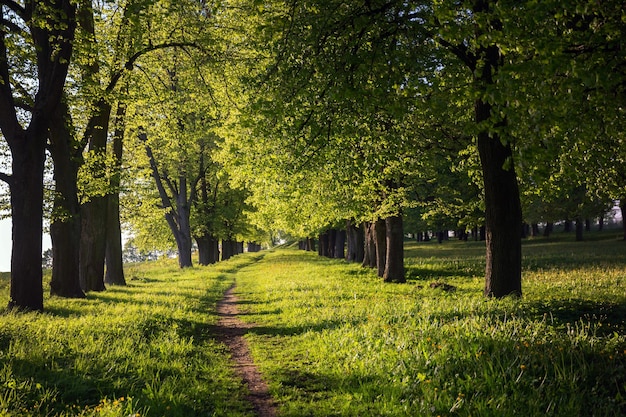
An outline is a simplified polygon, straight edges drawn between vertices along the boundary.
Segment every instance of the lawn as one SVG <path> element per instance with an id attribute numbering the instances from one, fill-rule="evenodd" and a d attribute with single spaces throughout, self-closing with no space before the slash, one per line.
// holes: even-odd
<path id="1" fill-rule="evenodd" d="M 112 287 L 102 293 L 90 293 L 86 300 L 45 299 L 45 313 L 5 314 L 0 317 L 0 416 L 42 415 L 79 416 L 253 416 L 237 377 L 229 366 L 227 350 L 213 339 L 216 302 L 230 285 L 235 282 L 243 320 L 255 324 L 246 336 L 256 363 L 267 380 L 282 416 L 523 416 L 626 415 L 626 244 L 607 233 L 582 244 L 558 239 L 526 241 L 524 245 L 523 299 L 486 300 L 482 295 L 485 246 L 481 242 L 407 243 L 406 248 L 407 284 L 383 284 L 371 270 L 339 260 L 321 258 L 313 253 L 284 248 L 239 256 L 218 265 L 179 270 L 174 263 L 165 261 L 127 266 L 128 287 Z M 9 301 L 5 276 L 0 294 L 1 305 Z"/>

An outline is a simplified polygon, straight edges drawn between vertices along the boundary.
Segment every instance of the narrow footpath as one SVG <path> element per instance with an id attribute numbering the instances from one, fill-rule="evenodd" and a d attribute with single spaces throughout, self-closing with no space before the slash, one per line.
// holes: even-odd
<path id="1" fill-rule="evenodd" d="M 235 370 L 247 386 L 249 391 L 247 398 L 251 403 L 258 417 L 273 417 L 277 416 L 276 407 L 269 393 L 268 387 L 255 364 L 253 363 L 247 343 L 243 336 L 252 325 L 243 322 L 236 317 L 239 313 L 237 306 L 237 299 L 234 293 L 235 284 L 226 291 L 223 299 L 217 305 L 218 322 L 216 330 L 217 339 L 225 344 L 230 349 Z"/>

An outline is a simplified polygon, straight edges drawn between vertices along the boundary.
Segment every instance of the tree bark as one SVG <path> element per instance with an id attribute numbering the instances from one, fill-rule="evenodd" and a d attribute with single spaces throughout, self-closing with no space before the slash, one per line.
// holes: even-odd
<path id="1" fill-rule="evenodd" d="M 578 241 L 583 241 L 584 223 L 584 222 L 581 218 L 577 217 L 575 220 L 575 227 L 576 235 L 575 240 Z"/>
<path id="2" fill-rule="evenodd" d="M 622 218 L 623 240 L 626 241 L 626 198 L 622 198 L 619 205 L 622 217 Z"/>
<path id="3" fill-rule="evenodd" d="M 404 267 L 404 244 L 403 223 L 401 215 L 396 216 L 385 218 L 386 241 L 386 256 L 385 267 L 382 279 L 386 282 L 396 282 L 401 283 L 406 282 Z"/>
<path id="4" fill-rule="evenodd" d="M 115 128 L 113 139 L 114 173 L 111 178 L 111 192 L 108 197 L 106 239 L 105 260 L 106 270 L 104 280 L 105 284 L 120 285 L 126 285 L 123 266 L 122 253 L 122 240 L 119 205 L 119 192 L 121 177 L 121 170 L 123 151 L 123 141 L 125 126 L 126 104 L 119 101 L 116 113 L 115 122 Z"/>
<path id="5" fill-rule="evenodd" d="M 219 261 L 219 240 L 211 235 L 204 235 L 195 239 L 198 247 L 199 259 L 199 265 L 206 265 L 213 264 Z"/>
<path id="6" fill-rule="evenodd" d="M 365 222 L 364 225 L 364 257 L 362 265 L 363 267 L 376 268 L 376 244 L 375 223 L 371 222 Z"/>
<path id="7" fill-rule="evenodd" d="M 49 294 L 69 298 L 81 298 L 86 296 L 80 286 L 79 273 L 79 249 L 81 233 L 81 226 L 80 205 L 78 199 L 77 179 L 79 167 L 82 163 L 81 146 L 75 139 L 72 129 L 68 105 L 63 99 L 50 119 L 49 134 L 50 144 L 49 148 L 54 164 L 54 178 L 55 184 L 52 221 L 50 227 L 50 234 L 52 242 L 52 252 L 53 262 L 52 275 Z"/>
<path id="8" fill-rule="evenodd" d="M 335 246 L 337 235 L 337 230 L 335 229 L 329 229 L 327 232 L 328 238 L 327 251 L 325 255 L 326 257 L 333 258 L 334 256 Z"/>
<path id="9" fill-rule="evenodd" d="M 365 246 L 364 233 L 361 225 L 359 226 L 355 225 L 352 221 L 348 220 L 346 223 L 347 243 L 347 255 L 346 257 L 347 261 L 352 262 L 362 263 L 364 259 L 364 252 Z"/>
<path id="10" fill-rule="evenodd" d="M 374 223 L 375 245 L 376 261 L 377 273 L 379 277 L 383 277 L 384 275 L 386 259 L 386 254 L 387 250 L 386 245 L 386 224 L 384 219 L 379 219 Z"/>
<path id="11" fill-rule="evenodd" d="M 14 309 L 43 311 L 42 265 L 41 267 L 43 204 L 43 177 L 45 154 L 44 149 L 46 133 L 39 131 L 32 131 L 16 141 L 12 148 L 12 180 L 10 184 L 11 197 L 12 231 L 11 282 L 9 307 Z"/>
<path id="12" fill-rule="evenodd" d="M 345 230 L 336 230 L 335 243 L 333 252 L 334 258 L 339 259 L 345 259 L 345 252 L 346 236 L 347 234 Z"/>

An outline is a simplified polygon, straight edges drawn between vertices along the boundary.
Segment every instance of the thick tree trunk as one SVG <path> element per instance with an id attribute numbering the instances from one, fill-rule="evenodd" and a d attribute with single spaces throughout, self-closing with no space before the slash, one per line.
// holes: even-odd
<path id="1" fill-rule="evenodd" d="M 396 282 L 401 283 L 406 282 L 404 267 L 404 244 L 403 223 L 402 218 L 399 214 L 398 216 L 389 217 L 385 219 L 386 239 L 386 256 L 385 267 L 382 279 L 386 282 Z"/>
<path id="2" fill-rule="evenodd" d="M 45 132 L 40 131 L 27 134 L 17 140 L 12 149 L 12 179 L 10 184 L 11 198 L 12 232 L 11 280 L 9 308 L 43 311 L 42 265 L 41 258 L 42 251 L 43 189 L 43 178 L 45 154 Z"/>
<path id="3" fill-rule="evenodd" d="M 326 232 L 319 235 L 319 245 L 318 254 L 321 256 L 329 257 L 330 255 L 330 237 L 328 232 Z"/>
<path id="4" fill-rule="evenodd" d="M 479 44 L 473 58 L 465 57 L 467 64 L 473 69 L 474 85 L 479 96 L 475 102 L 475 122 L 480 129 L 477 140 L 478 150 L 482 168 L 484 186 L 485 208 L 486 243 L 485 295 L 491 297 L 503 297 L 509 295 L 521 295 L 521 238 L 522 214 L 518 185 L 514 165 L 511 144 L 499 135 L 497 128 L 506 127 L 506 119 L 493 126 L 492 105 L 483 98 L 489 88 L 496 88 L 494 77 L 502 63 L 501 51 L 496 44 L 489 45 Z M 490 8 L 493 2 L 486 0 L 475 0 L 472 11 L 477 15 L 487 16 L 486 25 L 477 26 L 476 38 L 483 37 L 491 31 L 498 33 L 502 24 L 495 18 L 489 21 L 493 12 Z M 496 128 L 491 130 L 490 125 Z"/>
<path id="5" fill-rule="evenodd" d="M 333 258 L 334 256 L 335 246 L 337 235 L 337 230 L 335 229 L 330 229 L 327 231 L 328 239 L 327 251 L 325 255 L 326 257 Z"/>
<path id="6" fill-rule="evenodd" d="M 371 222 L 366 222 L 368 223 L 364 223 L 364 258 L 362 264 L 363 267 L 376 268 L 376 242 L 375 227 L 375 223 Z"/>
<path id="7" fill-rule="evenodd" d="M 54 165 L 54 178 L 55 184 L 53 210 L 53 216 L 50 227 L 50 234 L 52 242 L 53 267 L 49 294 L 69 298 L 81 298 L 86 296 L 80 286 L 79 273 L 79 249 L 81 234 L 81 226 L 80 205 L 78 199 L 77 179 L 79 167 L 83 163 L 79 145 L 75 140 L 72 130 L 69 112 L 66 102 L 62 101 L 51 118 L 49 128 L 50 150 Z"/>
<path id="8" fill-rule="evenodd" d="M 195 239 L 198 247 L 199 259 L 199 265 L 206 265 L 213 264 L 219 261 L 219 240 L 213 236 L 209 235 L 204 235 Z"/>
<path id="9" fill-rule="evenodd" d="M 336 230 L 335 243 L 333 252 L 334 258 L 339 259 L 345 259 L 345 247 L 347 234 L 345 230 Z"/>
<path id="10" fill-rule="evenodd" d="M 512 162 L 512 151 L 509 143 L 503 144 L 497 133 L 484 131 L 478 135 L 478 146 L 483 172 L 485 200 L 486 255 L 485 287 L 484 292 L 485 296 L 502 297 L 509 295 L 516 295 L 521 296 L 521 231 L 522 219 L 521 206 L 516 175 Z M 476 120 L 479 124 L 489 119 L 491 112 L 491 105 L 478 99 L 476 105 Z M 491 55 L 498 52 L 492 50 Z"/>
<path id="11" fill-rule="evenodd" d="M 363 227 L 362 225 L 360 226 L 355 225 L 352 221 L 346 221 L 347 243 L 347 255 L 346 257 L 347 261 L 352 262 L 362 263 L 364 259 L 364 249 L 365 245 Z"/>
<path id="12" fill-rule="evenodd" d="M 384 219 L 378 219 L 374 224 L 375 244 L 377 273 L 380 278 L 384 276 L 387 249 L 386 246 L 386 224 Z"/>
<path id="13" fill-rule="evenodd" d="M 314 238 L 308 238 L 307 241 L 307 251 L 315 251 L 316 249 L 316 243 Z"/>
<path id="14" fill-rule="evenodd" d="M 228 239 L 224 240 L 223 238 L 222 243 L 222 261 L 228 260 L 229 259 L 233 256 L 235 255 L 236 247 L 236 243 L 233 239 Z"/>
<path id="15" fill-rule="evenodd" d="M 578 241 L 583 241 L 584 223 L 584 221 L 580 218 L 576 218 L 575 221 L 575 226 L 576 236 L 575 240 Z"/>
<path id="16" fill-rule="evenodd" d="M 111 178 L 111 192 L 108 197 L 106 242 L 105 259 L 106 270 L 105 275 L 105 284 L 120 285 L 126 285 L 123 266 L 122 253 L 122 241 L 119 206 L 119 192 L 121 176 L 121 168 L 123 152 L 123 139 L 125 127 L 125 123 L 126 105 L 122 102 L 118 103 L 115 121 L 115 131 L 113 137 L 113 153 L 115 164 L 114 169 L 114 173 Z"/>

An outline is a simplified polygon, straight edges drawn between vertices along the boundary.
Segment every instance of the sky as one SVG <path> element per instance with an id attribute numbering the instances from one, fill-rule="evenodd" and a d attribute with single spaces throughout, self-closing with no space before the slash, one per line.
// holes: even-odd
<path id="1" fill-rule="evenodd" d="M 11 233 L 12 224 L 10 218 L 6 219 L 0 220 L 0 272 L 6 272 L 10 271 L 11 248 L 12 244 Z M 43 249 L 44 251 L 51 248 L 51 241 L 49 235 L 45 234 L 43 238 Z"/>

